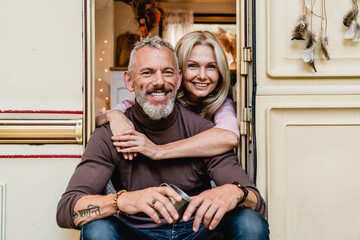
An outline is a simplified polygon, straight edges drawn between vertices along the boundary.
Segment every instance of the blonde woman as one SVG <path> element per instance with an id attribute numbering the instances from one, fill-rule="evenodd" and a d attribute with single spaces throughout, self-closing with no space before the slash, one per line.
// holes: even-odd
<path id="1" fill-rule="evenodd" d="M 238 144 L 239 134 L 234 106 L 232 98 L 230 79 L 230 72 L 225 52 L 216 38 L 213 34 L 207 31 L 194 31 L 185 35 L 180 39 L 175 48 L 178 57 L 179 67 L 183 74 L 182 84 L 177 95 L 177 101 L 190 110 L 214 122 L 215 127 L 189 138 L 170 143 L 163 145 L 156 145 L 153 143 L 142 134 L 134 130 L 131 122 L 127 120 L 123 113 L 126 109 L 134 104 L 135 98 L 135 94 L 130 94 L 129 97 L 119 104 L 112 110 L 96 118 L 97 127 L 109 122 L 113 133 L 113 141 L 118 150 L 123 153 L 125 159 L 132 160 L 139 152 L 154 160 L 158 160 L 170 158 L 197 157 L 215 156 L 231 150 Z"/>

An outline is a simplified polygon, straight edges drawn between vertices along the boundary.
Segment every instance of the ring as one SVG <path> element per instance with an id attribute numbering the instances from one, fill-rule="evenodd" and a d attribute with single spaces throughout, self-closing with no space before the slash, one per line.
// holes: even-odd
<path id="1" fill-rule="evenodd" d="M 155 204 L 157 200 L 153 199 L 151 203 L 151 207 L 155 208 L 154 207 L 154 203 Z"/>

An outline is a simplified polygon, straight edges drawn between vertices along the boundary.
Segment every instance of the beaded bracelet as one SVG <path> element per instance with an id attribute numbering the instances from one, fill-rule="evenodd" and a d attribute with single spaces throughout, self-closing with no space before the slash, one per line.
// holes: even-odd
<path id="1" fill-rule="evenodd" d="M 117 203 L 118 197 L 123 193 L 128 191 L 126 190 L 120 190 L 120 191 L 116 193 L 116 195 L 113 200 L 113 204 L 116 212 L 117 214 L 121 214 L 121 212 L 117 205 Z"/>

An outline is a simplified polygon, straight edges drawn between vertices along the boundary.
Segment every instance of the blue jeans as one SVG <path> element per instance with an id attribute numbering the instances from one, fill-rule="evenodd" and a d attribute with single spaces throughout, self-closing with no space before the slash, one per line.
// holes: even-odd
<path id="1" fill-rule="evenodd" d="M 151 229 L 141 229 L 126 225 L 122 221 L 115 217 L 111 217 L 104 219 L 95 220 L 84 225 L 81 231 L 81 240 L 133 240 L 150 240 L 173 239 L 186 240 L 197 239 L 195 240 L 207 239 L 220 240 L 218 239 L 228 240 L 232 239 L 251 240 L 266 240 L 269 236 L 269 230 L 267 221 L 257 212 L 247 209 L 237 209 L 227 213 L 223 218 L 218 227 L 213 232 L 201 225 L 197 232 L 193 232 L 192 227 L 192 222 L 177 223 L 165 228 Z"/>

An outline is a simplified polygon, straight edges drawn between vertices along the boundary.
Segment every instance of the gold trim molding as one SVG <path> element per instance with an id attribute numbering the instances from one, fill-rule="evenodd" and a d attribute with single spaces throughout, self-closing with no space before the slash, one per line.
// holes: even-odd
<path id="1" fill-rule="evenodd" d="M 73 143 L 82 144 L 83 139 L 82 138 L 82 119 L 28 119 L 14 120 L 0 119 L 0 143 L 31 143 L 36 144 L 43 143 Z"/>

